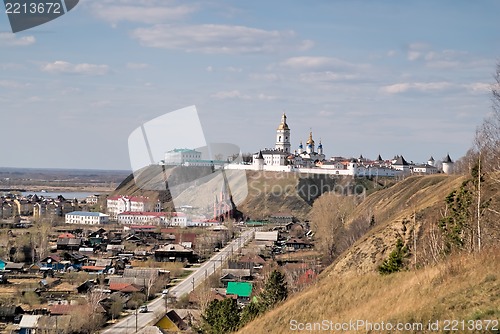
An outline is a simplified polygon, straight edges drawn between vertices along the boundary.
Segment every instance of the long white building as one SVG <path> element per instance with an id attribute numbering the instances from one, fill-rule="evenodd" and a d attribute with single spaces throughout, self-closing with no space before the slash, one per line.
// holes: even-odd
<path id="1" fill-rule="evenodd" d="M 122 212 L 117 215 L 117 223 L 125 225 L 164 225 L 185 227 L 188 226 L 188 219 L 187 215 L 183 213 L 173 212 L 130 212 Z"/>
<path id="2" fill-rule="evenodd" d="M 109 215 L 103 213 L 97 212 L 73 211 L 65 215 L 65 223 L 70 224 L 81 224 L 90 225 L 107 224 L 109 221 Z"/>

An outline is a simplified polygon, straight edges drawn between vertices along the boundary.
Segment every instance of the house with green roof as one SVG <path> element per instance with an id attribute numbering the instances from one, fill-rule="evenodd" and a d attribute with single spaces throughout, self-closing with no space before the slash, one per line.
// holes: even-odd
<path id="1" fill-rule="evenodd" d="M 236 295 L 239 302 L 248 302 L 252 293 L 252 283 L 248 282 L 228 282 L 227 288 L 226 291 L 226 295 Z"/>

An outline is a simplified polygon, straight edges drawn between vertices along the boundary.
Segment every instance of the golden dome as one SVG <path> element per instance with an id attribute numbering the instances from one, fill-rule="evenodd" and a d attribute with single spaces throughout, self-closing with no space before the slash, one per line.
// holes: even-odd
<path id="1" fill-rule="evenodd" d="M 283 113 L 281 120 L 281 122 L 278 127 L 277 130 L 289 130 L 289 128 L 286 122 L 286 118 L 287 118 L 285 113 Z"/>
<path id="2" fill-rule="evenodd" d="M 309 137 L 306 143 L 307 145 L 312 144 L 314 144 L 315 143 L 312 137 L 312 132 L 310 132 Z"/>

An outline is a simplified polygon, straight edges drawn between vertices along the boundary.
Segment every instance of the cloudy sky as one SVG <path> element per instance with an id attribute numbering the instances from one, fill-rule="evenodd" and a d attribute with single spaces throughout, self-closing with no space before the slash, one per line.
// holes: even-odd
<path id="1" fill-rule="evenodd" d="M 438 160 L 448 153 L 458 159 L 469 147 L 476 127 L 490 110 L 490 87 L 496 62 L 500 59 L 499 2 L 494 0 L 474 1 L 245 1 L 81 0 L 79 5 L 58 20 L 12 35 L 6 13 L 0 14 L 0 167 L 36 167 L 110 169 L 130 169 L 127 138 L 141 124 L 171 111 L 196 104 L 207 141 L 235 143 L 246 153 L 274 146 L 275 134 L 282 112 L 287 112 L 293 149 L 313 131 L 315 141 L 322 140 L 327 156 L 357 156 L 389 158 L 399 153 L 416 162 L 425 161 L 431 154 Z"/>

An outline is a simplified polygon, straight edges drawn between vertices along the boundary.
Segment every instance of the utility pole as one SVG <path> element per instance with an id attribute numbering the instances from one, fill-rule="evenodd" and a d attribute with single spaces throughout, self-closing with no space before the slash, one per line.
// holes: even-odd
<path id="1" fill-rule="evenodd" d="M 480 222 L 481 216 L 481 151 L 479 151 L 478 166 L 478 185 L 477 206 L 477 224 L 478 244 L 478 252 L 481 252 L 481 226 Z"/>
<path id="2" fill-rule="evenodd" d="M 192 277 L 192 288 L 193 286 L 192 291 L 196 290 L 195 289 L 195 279 L 196 278 Z"/>
<path id="3" fill-rule="evenodd" d="M 135 331 L 137 334 L 138 328 L 138 311 L 137 306 L 136 304 L 135 317 Z"/>
<path id="4" fill-rule="evenodd" d="M 167 293 L 164 298 L 165 298 L 165 304 L 166 312 L 168 312 L 168 293 Z"/>

